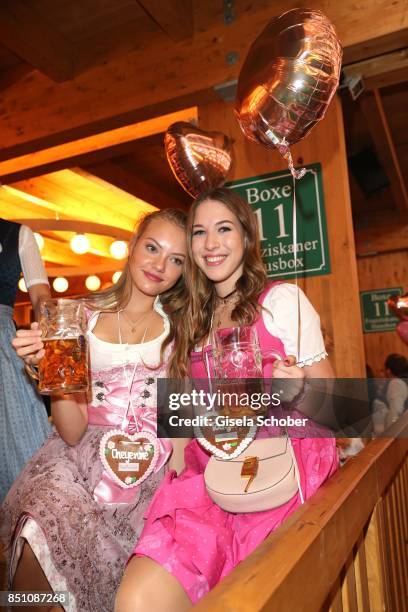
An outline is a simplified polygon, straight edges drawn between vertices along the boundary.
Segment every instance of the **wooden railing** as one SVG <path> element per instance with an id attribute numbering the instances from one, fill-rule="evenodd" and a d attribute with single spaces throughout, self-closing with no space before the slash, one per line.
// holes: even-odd
<path id="1" fill-rule="evenodd" d="M 393 437 L 373 440 L 355 457 L 351 459 L 306 503 L 208 595 L 194 608 L 200 612 L 249 612 L 262 611 L 285 612 L 381 612 L 408 612 L 408 412 L 392 429 Z"/>

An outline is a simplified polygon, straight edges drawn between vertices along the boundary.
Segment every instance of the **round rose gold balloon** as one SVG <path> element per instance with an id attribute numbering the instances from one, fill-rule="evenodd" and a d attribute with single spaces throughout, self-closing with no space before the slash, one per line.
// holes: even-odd
<path id="1" fill-rule="evenodd" d="M 249 139 L 270 147 L 277 147 L 283 155 L 288 151 L 288 147 L 303 138 L 324 115 L 338 85 L 340 73 L 342 53 L 341 46 L 332 23 L 320 11 L 300 8 L 291 10 L 272 20 L 251 46 L 239 76 L 235 112 L 243 132 Z"/>
<path id="2" fill-rule="evenodd" d="M 387 303 L 389 308 L 397 317 L 403 321 L 408 321 L 408 293 L 402 295 L 393 295 L 388 298 Z"/>
<path id="3" fill-rule="evenodd" d="M 206 132 L 186 122 L 177 122 L 170 126 L 165 135 L 165 147 L 167 158 L 175 176 L 184 189 L 194 198 L 198 196 L 205 191 L 219 186 L 224 183 L 232 165 L 232 145 L 230 139 L 225 135 L 219 132 Z"/>

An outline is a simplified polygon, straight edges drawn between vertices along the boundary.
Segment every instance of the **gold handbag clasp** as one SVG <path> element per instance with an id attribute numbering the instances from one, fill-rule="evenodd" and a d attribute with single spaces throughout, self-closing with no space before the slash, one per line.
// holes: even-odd
<path id="1" fill-rule="evenodd" d="M 254 456 L 250 456 L 245 458 L 241 471 L 241 477 L 245 478 L 246 476 L 248 479 L 244 491 L 246 493 L 257 474 L 259 462 L 258 457 Z"/>

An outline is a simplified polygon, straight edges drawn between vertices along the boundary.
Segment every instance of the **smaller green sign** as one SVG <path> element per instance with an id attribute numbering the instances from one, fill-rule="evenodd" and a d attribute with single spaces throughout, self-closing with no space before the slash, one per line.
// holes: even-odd
<path id="1" fill-rule="evenodd" d="M 377 289 L 368 291 L 360 292 L 361 307 L 364 333 L 369 333 L 390 331 L 394 331 L 399 321 L 399 319 L 389 312 L 387 300 L 391 295 L 401 295 L 403 291 L 402 287 L 394 287 L 392 288 Z"/>

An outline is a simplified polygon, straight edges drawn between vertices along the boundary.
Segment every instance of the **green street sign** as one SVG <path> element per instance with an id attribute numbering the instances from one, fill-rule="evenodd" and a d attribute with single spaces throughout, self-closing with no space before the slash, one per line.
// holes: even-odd
<path id="1" fill-rule="evenodd" d="M 390 331 L 394 331 L 399 321 L 399 319 L 389 312 L 387 303 L 387 299 L 394 294 L 402 295 L 403 291 L 402 287 L 394 287 L 360 292 L 360 297 L 363 327 L 364 333 L 369 333 Z"/>
<path id="2" fill-rule="evenodd" d="M 294 277 L 296 273 L 300 277 L 330 274 L 330 263 L 321 171 L 321 165 L 317 163 L 306 166 L 307 171 L 305 177 L 296 182 L 296 226 L 297 230 L 296 247 L 293 243 L 293 180 L 289 171 L 283 171 L 232 182 L 226 185 L 236 191 L 251 205 L 257 217 L 260 232 L 262 253 L 268 276 L 272 278 Z"/>

